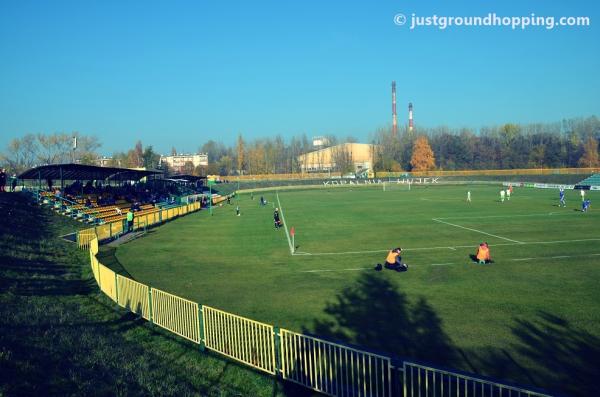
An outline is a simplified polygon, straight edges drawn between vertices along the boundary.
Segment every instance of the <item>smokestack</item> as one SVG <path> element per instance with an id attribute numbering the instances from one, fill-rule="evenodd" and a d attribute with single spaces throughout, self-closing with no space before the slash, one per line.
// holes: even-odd
<path id="1" fill-rule="evenodd" d="M 413 115 L 413 107 L 412 103 L 409 103 L 408 108 L 409 128 L 409 132 L 412 132 L 414 128 Z"/>
<path id="2" fill-rule="evenodd" d="M 396 82 L 392 80 L 392 115 L 393 121 L 392 119 L 393 125 L 393 131 L 394 135 L 397 135 L 397 123 L 396 102 Z"/>

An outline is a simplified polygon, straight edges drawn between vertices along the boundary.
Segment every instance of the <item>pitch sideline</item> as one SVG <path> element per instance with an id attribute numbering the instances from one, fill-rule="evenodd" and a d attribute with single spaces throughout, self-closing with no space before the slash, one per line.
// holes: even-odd
<path id="1" fill-rule="evenodd" d="M 291 255 L 295 255 L 294 250 L 288 230 L 285 219 L 282 206 L 281 205 L 279 197 L 278 192 L 276 192 L 276 196 L 278 204 L 278 208 L 279 208 L 285 231 L 288 243 L 290 249 L 290 253 Z"/>

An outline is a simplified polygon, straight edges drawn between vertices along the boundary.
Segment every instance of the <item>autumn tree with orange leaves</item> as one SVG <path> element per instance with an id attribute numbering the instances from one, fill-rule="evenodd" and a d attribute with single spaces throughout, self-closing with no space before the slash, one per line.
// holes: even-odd
<path id="1" fill-rule="evenodd" d="M 583 148 L 584 150 L 583 154 L 579 160 L 578 163 L 580 167 L 599 167 L 600 163 L 598 152 L 598 143 L 593 137 L 589 137 L 585 144 Z"/>
<path id="2" fill-rule="evenodd" d="M 435 159 L 434 154 L 429 144 L 428 139 L 424 136 L 419 136 L 415 141 L 413 145 L 413 151 L 410 163 L 413 171 L 426 171 L 435 169 Z"/>

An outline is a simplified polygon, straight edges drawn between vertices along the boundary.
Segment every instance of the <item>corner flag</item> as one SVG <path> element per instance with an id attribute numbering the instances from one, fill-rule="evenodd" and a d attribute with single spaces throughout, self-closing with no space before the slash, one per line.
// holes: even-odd
<path id="1" fill-rule="evenodd" d="M 292 254 L 294 253 L 296 248 L 295 243 L 295 228 L 292 226 L 290 229 L 290 234 L 292 241 Z"/>

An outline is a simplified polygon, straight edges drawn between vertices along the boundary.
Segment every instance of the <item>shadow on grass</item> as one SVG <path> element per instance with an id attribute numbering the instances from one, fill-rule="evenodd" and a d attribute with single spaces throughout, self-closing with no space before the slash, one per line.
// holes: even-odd
<path id="1" fill-rule="evenodd" d="M 424 298 L 419 298 L 411 305 L 406 295 L 380 273 L 372 272 L 363 274 L 354 285 L 346 288 L 337 295 L 334 301 L 326 305 L 324 319 L 316 320 L 311 330 L 304 330 L 304 333 L 312 334 L 325 339 L 357 347 L 361 350 L 367 350 L 395 358 L 424 361 L 450 367 L 455 362 L 456 354 L 449 337 L 443 332 L 441 320 Z M 400 395 L 400 381 L 397 377 L 398 372 L 394 371 L 392 382 L 395 395 Z M 307 379 L 306 373 L 296 376 L 301 379 Z M 297 371 L 302 371 L 301 366 L 297 366 Z"/>
<path id="2" fill-rule="evenodd" d="M 533 319 L 517 320 L 511 329 L 516 341 L 502 349 L 492 348 L 466 351 L 455 346 L 444 331 L 441 319 L 424 298 L 416 298 L 412 304 L 406 295 L 379 273 L 365 273 L 356 283 L 340 292 L 333 301 L 326 305 L 324 319 L 315 321 L 313 328 L 304 332 L 374 351 L 390 356 L 412 361 L 429 363 L 437 367 L 484 375 L 502 383 L 508 383 L 570 395 L 583 396 L 600 395 L 600 385 L 597 381 L 600 374 L 600 338 L 578 328 L 551 313 L 541 312 Z M 396 391 L 400 382 L 394 381 Z"/>
<path id="3" fill-rule="evenodd" d="M 523 385 L 530 385 L 570 396 L 596 396 L 600 395 L 600 338 L 589 333 L 550 313 L 540 311 L 534 319 L 517 319 L 511 331 L 517 340 L 514 344 L 498 351 L 479 352 L 479 368 L 497 377 L 511 379 Z"/>
<path id="4" fill-rule="evenodd" d="M 116 256 L 117 247 L 113 246 L 102 246 L 96 256 L 100 263 L 114 271 L 118 274 L 129 278 L 135 280 L 133 277 L 120 262 Z"/>
<path id="5" fill-rule="evenodd" d="M 443 332 L 441 320 L 424 298 L 418 298 L 415 304 L 410 304 L 406 295 L 378 273 L 365 273 L 354 285 L 345 289 L 337 296 L 335 301 L 328 304 L 325 309 L 326 319 L 314 321 L 313 334 L 344 341 L 399 357 L 431 362 L 446 365 L 452 364 L 456 356 L 449 337 Z"/>
<path id="6" fill-rule="evenodd" d="M 0 350 L 0 396 L 39 395 L 174 395 L 241 396 L 246 392 L 228 379 L 221 378 L 211 383 L 210 370 L 222 364 L 213 358 L 209 360 L 188 344 L 170 334 L 168 338 L 163 337 L 157 329 L 132 313 L 121 311 L 99 292 L 93 278 L 85 275 L 89 270 L 89 256 L 58 237 L 61 228 L 73 227 L 72 222 L 28 202 L 24 196 L 0 194 L 0 211 L 6 216 L 0 224 Z M 225 368 L 226 372 L 237 371 L 231 365 Z"/>

